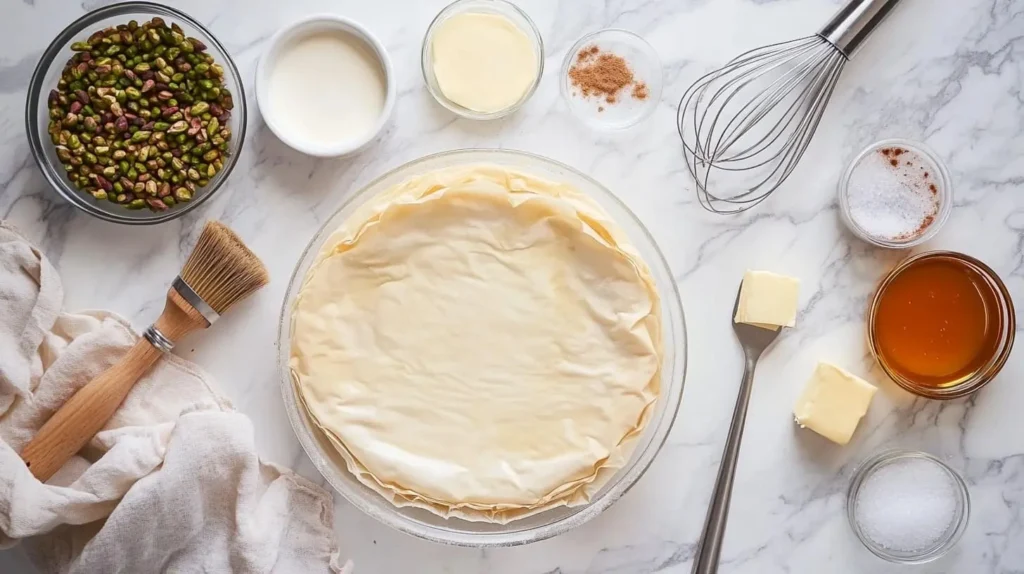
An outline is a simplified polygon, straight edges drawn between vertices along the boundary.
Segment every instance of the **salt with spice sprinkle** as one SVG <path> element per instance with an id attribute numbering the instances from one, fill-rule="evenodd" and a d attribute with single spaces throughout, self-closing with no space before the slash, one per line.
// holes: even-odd
<path id="1" fill-rule="evenodd" d="M 884 464 L 875 470 L 860 487 L 855 504 L 855 516 L 862 533 L 879 547 L 900 552 L 917 552 L 926 551 L 935 546 L 952 527 L 957 515 L 957 498 L 956 485 L 945 469 L 927 458 L 906 458 Z"/>
<path id="2" fill-rule="evenodd" d="M 939 211 L 940 195 L 934 176 L 938 170 L 928 159 L 913 150 L 899 147 L 884 147 L 867 154 L 855 165 L 850 174 L 847 190 L 850 219 L 865 233 L 875 238 L 890 241 L 906 241 L 920 235 L 935 219 Z"/>

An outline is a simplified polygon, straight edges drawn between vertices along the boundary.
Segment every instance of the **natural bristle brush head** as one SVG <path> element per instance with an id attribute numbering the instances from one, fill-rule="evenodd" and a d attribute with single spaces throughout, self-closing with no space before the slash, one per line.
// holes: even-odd
<path id="1" fill-rule="evenodd" d="M 234 304 L 270 282 L 268 272 L 260 260 L 231 229 L 215 220 L 206 223 L 197 243 L 181 271 L 180 278 L 208 305 L 218 314 L 222 314 Z"/>

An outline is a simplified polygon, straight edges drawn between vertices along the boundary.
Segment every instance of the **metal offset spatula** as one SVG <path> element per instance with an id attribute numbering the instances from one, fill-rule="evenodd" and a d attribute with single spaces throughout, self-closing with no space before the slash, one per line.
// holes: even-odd
<path id="1" fill-rule="evenodd" d="M 734 330 L 743 350 L 745 362 L 744 372 L 714 491 L 710 503 L 705 525 L 694 561 L 693 574 L 713 574 L 717 572 L 722 544 L 726 527 L 733 483 L 749 400 L 751 396 L 753 378 L 756 365 L 763 352 L 778 336 L 782 328 L 772 330 L 733 321 Z M 738 291 L 731 318 L 736 316 L 740 295 Z"/>

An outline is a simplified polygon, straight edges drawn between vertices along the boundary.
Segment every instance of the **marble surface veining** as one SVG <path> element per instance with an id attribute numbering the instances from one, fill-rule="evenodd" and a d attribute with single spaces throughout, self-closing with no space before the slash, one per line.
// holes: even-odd
<path id="1" fill-rule="evenodd" d="M 946 227 L 925 248 L 952 248 L 986 260 L 1005 280 L 1019 305 L 1024 302 L 1024 3 L 1019 0 L 906 0 L 849 64 L 804 161 L 779 193 L 756 209 L 736 217 L 711 216 L 700 208 L 683 164 L 674 121 L 676 102 L 689 82 L 747 48 L 813 33 L 839 6 L 839 0 L 519 0 L 544 35 L 546 72 L 538 92 L 517 114 L 502 120 L 481 124 L 456 118 L 431 100 L 421 79 L 419 57 L 423 32 L 445 0 L 360 2 L 355 0 L 187 0 L 174 3 L 210 27 L 233 55 L 244 76 L 251 113 L 247 141 L 231 180 L 217 197 L 189 216 L 158 227 L 130 228 L 102 222 L 76 212 L 48 190 L 30 155 L 24 132 L 24 99 L 29 76 L 47 41 L 72 19 L 99 4 L 94 0 L 4 0 L 0 28 L 0 217 L 10 219 L 42 247 L 63 275 L 68 308 L 113 308 L 142 328 L 159 313 L 168 281 L 179 269 L 205 218 L 220 218 L 234 228 L 268 264 L 274 282 L 208 332 L 191 337 L 178 351 L 213 373 L 236 406 L 254 419 L 261 456 L 321 481 L 292 434 L 280 401 L 274 355 L 279 311 L 290 273 L 306 241 L 336 206 L 373 177 L 427 153 L 463 147 L 517 148 L 550 156 L 596 177 L 622 198 L 650 230 L 666 255 L 681 290 L 689 333 L 689 370 L 678 422 L 656 462 L 635 488 L 607 512 L 572 533 L 526 547 L 483 551 L 434 545 L 388 530 L 335 496 L 341 547 L 363 573 L 617 574 L 689 572 L 737 390 L 743 362 L 728 320 L 734 293 L 744 268 L 762 268 L 797 276 L 802 281 L 798 327 L 785 333 L 759 365 L 735 487 L 722 569 L 725 574 L 885 573 L 911 570 L 883 563 L 858 545 L 845 520 L 845 491 L 856 464 L 882 448 L 897 446 L 928 450 L 964 473 L 974 508 L 964 539 L 949 556 L 914 570 L 922 573 L 1003 574 L 1024 572 L 1024 352 L 1018 346 L 998 379 L 976 397 L 946 402 L 915 399 L 885 380 L 865 349 L 863 314 L 875 281 L 904 254 L 871 248 L 844 230 L 838 217 L 834 186 L 845 163 L 867 143 L 890 136 L 924 141 L 946 159 L 955 184 L 955 206 Z M 256 112 L 252 88 L 255 65 L 268 37 L 286 20 L 321 11 L 341 13 L 363 22 L 384 41 L 393 58 L 400 93 L 392 121 L 378 143 L 351 159 L 317 160 L 292 151 L 272 135 Z M 633 30 L 653 44 L 663 60 L 665 89 L 654 116 L 636 128 L 616 134 L 596 134 L 575 121 L 560 98 L 556 75 L 566 51 L 579 36 L 605 26 Z M 792 424 L 791 405 L 819 359 L 835 361 L 882 388 L 851 444 L 841 448 Z M 16 552 L 0 553 L 0 572 L 20 572 L 25 566 Z"/>

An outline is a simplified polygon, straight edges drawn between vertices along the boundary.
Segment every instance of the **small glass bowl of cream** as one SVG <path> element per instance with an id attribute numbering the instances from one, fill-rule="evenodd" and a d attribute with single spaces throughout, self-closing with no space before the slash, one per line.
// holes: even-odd
<path id="1" fill-rule="evenodd" d="M 848 491 L 847 510 L 849 522 L 855 534 L 868 550 L 879 557 L 892 563 L 919 564 L 932 561 L 947 553 L 959 541 L 967 527 L 970 513 L 970 497 L 965 481 L 956 471 L 937 458 L 927 453 L 907 450 L 891 450 L 875 455 L 864 462 L 856 472 Z"/>
<path id="2" fill-rule="evenodd" d="M 428 90 L 438 103 L 461 117 L 477 120 L 497 119 L 515 112 L 532 96 L 538 85 L 544 69 L 544 49 L 541 35 L 532 20 L 520 8 L 505 0 L 457 0 L 443 9 L 430 24 L 424 38 L 421 54 L 422 73 Z"/>
<path id="3" fill-rule="evenodd" d="M 917 246 L 934 237 L 948 218 L 953 206 L 952 180 L 945 165 L 936 153 L 923 144 L 903 139 L 887 139 L 869 145 L 850 162 L 838 185 L 839 203 L 843 221 L 854 234 L 865 241 L 879 247 L 899 249 Z"/>
<path id="4" fill-rule="evenodd" d="M 386 124 L 394 106 L 396 91 L 390 59 L 382 43 L 363 26 L 349 19 L 333 15 L 315 15 L 287 25 L 275 34 L 259 63 L 256 75 L 257 102 L 264 120 L 273 133 L 290 147 L 312 156 L 333 157 L 354 153 L 373 141 Z"/>

